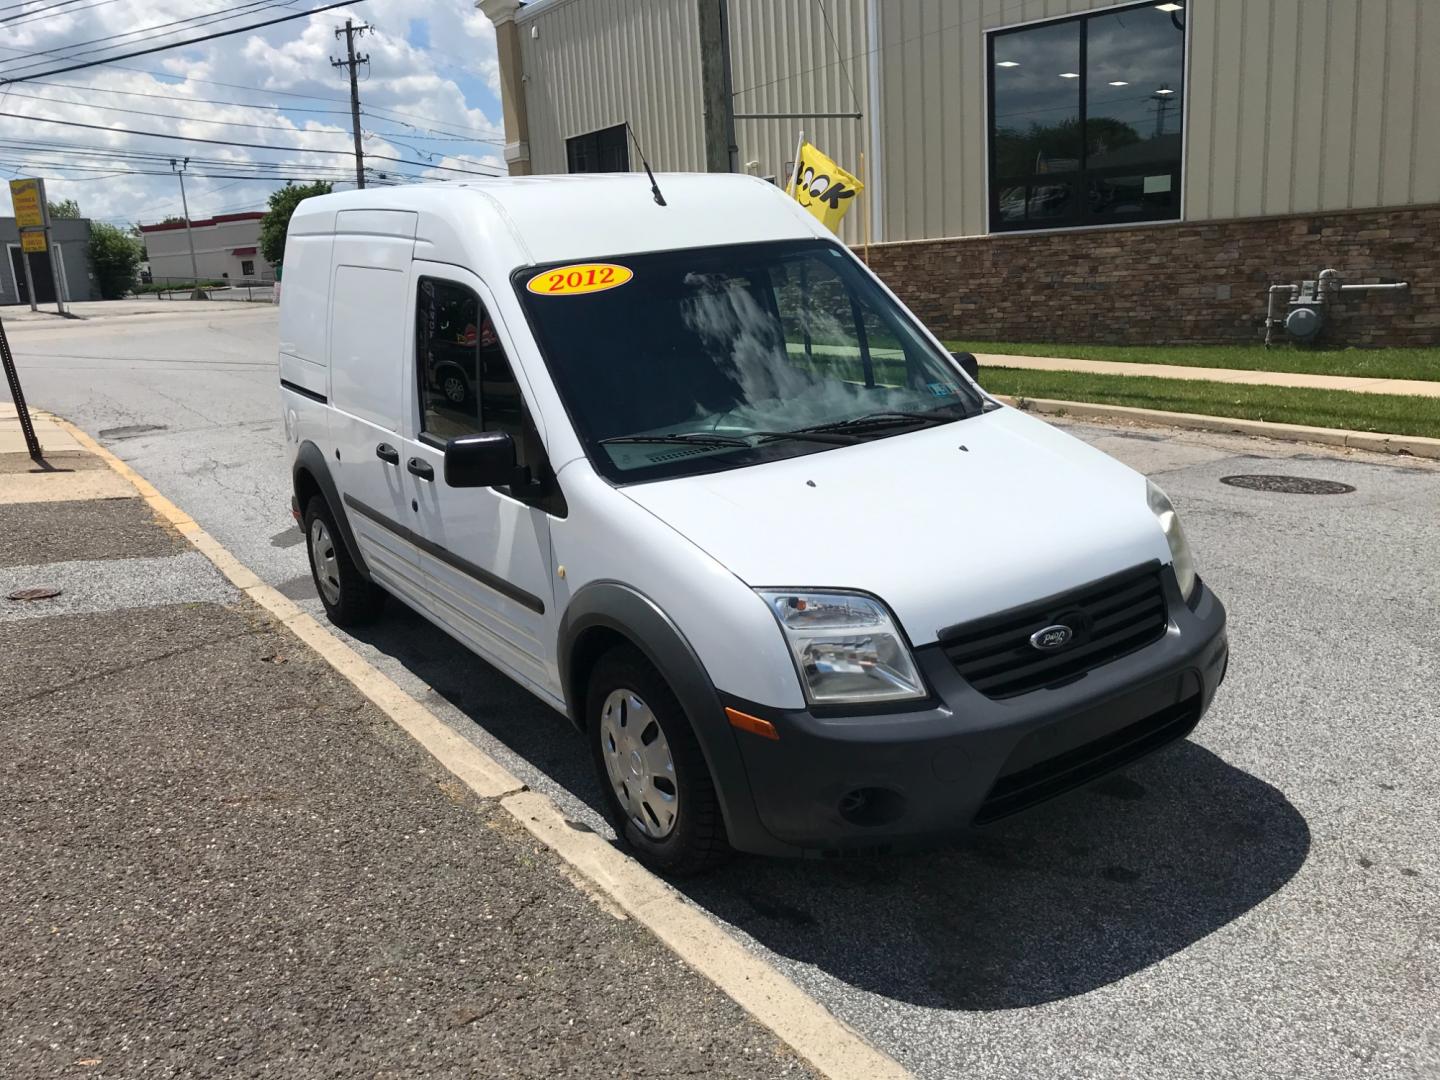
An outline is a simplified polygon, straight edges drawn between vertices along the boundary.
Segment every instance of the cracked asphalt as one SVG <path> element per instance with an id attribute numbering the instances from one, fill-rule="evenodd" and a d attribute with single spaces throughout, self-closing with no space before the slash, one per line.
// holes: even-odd
<path id="1" fill-rule="evenodd" d="M 152 520 L 140 500 L 0 506 L 0 564 L 35 558 L 34 507 L 49 507 L 54 525 L 84 526 L 92 561 L 57 564 L 88 571 L 66 579 L 75 614 L 51 601 L 5 605 L 26 615 L 0 623 L 0 1073 L 7 1080 L 60 1076 L 113 1077 L 775 1077 L 812 1075 L 791 1052 L 638 926 L 591 899 L 511 817 L 456 782 L 343 679 L 256 606 L 211 583 L 189 554 L 170 554 L 181 538 Z M 139 607 L 133 579 L 150 589 Z"/>
<path id="2" fill-rule="evenodd" d="M 982 831 L 951 849 L 913 857 L 815 864 L 739 859 L 720 876 L 684 885 L 689 896 L 873 1042 L 922 1077 L 1079 1078 L 1432 1078 L 1440 1076 L 1440 739 L 1440 641 L 1434 629 L 1440 604 L 1440 469 L 1435 464 L 1239 437 L 1061 423 L 1076 434 L 1156 478 L 1181 508 L 1204 575 L 1229 607 L 1233 665 L 1215 706 L 1190 740 L 1097 785 Z M 67 416 L 107 443 L 267 581 L 318 613 L 298 535 L 288 517 L 288 475 L 277 404 L 273 309 L 218 316 L 162 316 L 63 326 L 28 324 L 10 334 L 31 401 Z M 405 688 L 577 820 L 602 829 L 586 749 L 550 711 L 417 618 L 399 611 L 351 643 Z M 1232 474 L 1280 474 L 1340 481 L 1356 488 L 1343 496 L 1282 495 L 1221 484 Z"/>

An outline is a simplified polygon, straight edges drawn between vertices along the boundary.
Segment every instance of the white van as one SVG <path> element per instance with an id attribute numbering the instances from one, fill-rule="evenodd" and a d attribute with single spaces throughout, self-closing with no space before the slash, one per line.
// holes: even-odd
<path id="1" fill-rule="evenodd" d="M 280 318 L 280 380 L 296 499 L 319 595 L 339 625 L 376 617 L 387 594 L 411 607 L 570 719 L 590 742 L 604 801 L 620 833 L 643 861 L 671 873 L 700 869 L 732 848 L 771 854 L 857 852 L 941 838 L 1038 802 L 1188 734 L 1210 703 L 1229 659 L 1223 606 L 1200 580 L 1175 511 L 1160 489 L 1099 451 L 987 396 L 954 358 L 850 251 L 769 183 L 735 175 L 660 175 L 663 204 L 642 175 L 614 174 L 386 188 L 312 198 L 300 204 L 289 227 Z"/>

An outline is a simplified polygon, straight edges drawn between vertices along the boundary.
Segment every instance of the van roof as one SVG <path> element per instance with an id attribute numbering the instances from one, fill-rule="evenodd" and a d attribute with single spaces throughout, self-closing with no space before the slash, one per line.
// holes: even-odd
<path id="1" fill-rule="evenodd" d="M 733 174 L 666 173 L 655 176 L 667 206 L 656 205 L 645 173 L 503 177 L 464 183 L 447 182 L 364 189 L 311 198 L 299 203 L 291 222 L 291 234 L 333 232 L 338 211 L 383 210 L 416 212 L 416 256 L 508 273 L 516 267 L 621 254 L 768 240 L 834 238 L 818 221 L 774 185 L 757 177 Z"/>

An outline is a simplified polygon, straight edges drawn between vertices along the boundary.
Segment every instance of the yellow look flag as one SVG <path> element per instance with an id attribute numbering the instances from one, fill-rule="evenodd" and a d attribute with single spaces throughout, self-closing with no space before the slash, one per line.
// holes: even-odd
<path id="1" fill-rule="evenodd" d="M 864 187 L 860 181 L 815 147 L 807 142 L 801 146 L 794 182 L 788 192 L 814 216 L 833 231 L 837 231 L 842 220 Z"/>

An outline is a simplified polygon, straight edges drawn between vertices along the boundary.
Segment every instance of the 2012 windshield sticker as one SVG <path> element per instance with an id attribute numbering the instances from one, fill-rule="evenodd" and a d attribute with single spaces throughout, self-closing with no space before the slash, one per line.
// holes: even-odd
<path id="1" fill-rule="evenodd" d="M 528 280 L 526 289 L 538 295 L 549 296 L 577 295 L 602 291 L 618 287 L 627 283 L 633 278 L 633 272 L 627 267 L 615 264 L 583 263 L 559 267 L 541 272 Z"/>

